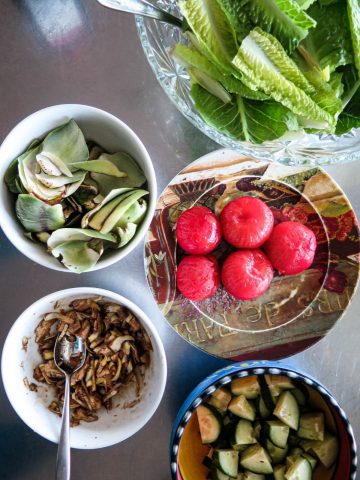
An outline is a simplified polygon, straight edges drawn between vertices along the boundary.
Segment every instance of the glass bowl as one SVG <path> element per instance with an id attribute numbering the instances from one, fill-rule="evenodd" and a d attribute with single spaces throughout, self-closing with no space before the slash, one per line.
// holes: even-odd
<path id="1" fill-rule="evenodd" d="M 283 139 L 270 141 L 257 145 L 232 139 L 206 124 L 195 109 L 190 93 L 190 85 L 189 78 L 184 68 L 174 62 L 169 53 L 172 47 L 180 41 L 185 42 L 180 28 L 148 18 L 136 16 L 136 24 L 141 43 L 146 56 L 155 75 L 167 95 L 185 117 L 197 128 L 220 145 L 237 151 L 243 154 L 266 160 L 276 161 L 291 165 L 308 164 L 321 165 L 343 163 L 360 159 L 360 129 L 354 129 L 350 132 L 339 136 L 328 134 L 297 134 L 290 139 Z M 175 0 L 156 0 L 153 2 L 163 9 L 179 17 L 181 16 Z"/>

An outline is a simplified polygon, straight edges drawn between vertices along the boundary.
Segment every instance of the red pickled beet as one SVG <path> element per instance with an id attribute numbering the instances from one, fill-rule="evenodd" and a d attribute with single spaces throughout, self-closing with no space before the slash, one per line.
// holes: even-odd
<path id="1" fill-rule="evenodd" d="M 274 220 L 272 212 L 264 202 L 256 198 L 249 196 L 244 196 L 230 202 L 225 206 L 221 213 L 220 218 L 221 226 L 224 238 L 230 244 L 238 248 L 259 248 L 269 237 L 273 228 Z"/>
<path id="2" fill-rule="evenodd" d="M 220 282 L 220 277 L 218 264 L 216 258 L 212 256 L 190 255 L 183 258 L 178 265 L 176 275 L 177 287 L 180 292 L 187 298 L 194 301 L 201 300 L 211 297 L 215 293 L 219 286 Z"/>
<path id="3" fill-rule="evenodd" d="M 183 212 L 178 219 L 176 227 L 176 237 L 180 246 L 185 252 L 193 254 L 206 254 L 211 252 L 218 246 L 221 241 L 221 230 L 220 223 L 211 210 L 202 206 L 195 206 Z"/>
<path id="4" fill-rule="evenodd" d="M 234 252 L 227 257 L 223 265 L 221 276 L 223 285 L 229 293 L 238 299 L 243 300 L 251 300 L 256 298 L 263 294 L 268 289 L 273 278 L 273 268 L 267 256 L 260 250 L 256 249 L 252 250 L 242 250 Z"/>
<path id="5" fill-rule="evenodd" d="M 264 247 L 267 254 L 274 267 L 278 270 L 279 274 L 291 275 L 300 273 L 310 267 L 313 262 L 317 245 L 315 235 L 312 230 L 300 223 L 288 221 L 289 222 L 283 222 L 275 226 L 269 239 L 266 243 Z"/>

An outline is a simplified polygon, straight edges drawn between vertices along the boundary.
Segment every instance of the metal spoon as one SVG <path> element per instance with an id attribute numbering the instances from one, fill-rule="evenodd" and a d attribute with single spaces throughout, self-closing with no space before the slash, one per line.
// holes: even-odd
<path id="1" fill-rule="evenodd" d="M 58 336 L 54 348 L 54 360 L 55 364 L 60 371 L 64 373 L 65 377 L 65 383 L 64 398 L 61 429 L 57 455 L 56 468 L 56 480 L 69 480 L 71 467 L 70 456 L 70 388 L 71 376 L 84 365 L 86 357 L 86 347 L 81 337 L 76 336 L 74 341 L 69 340 L 66 336 Z"/>
<path id="2" fill-rule="evenodd" d="M 171 24 L 180 28 L 182 28 L 183 23 L 182 20 L 167 12 L 153 5 L 146 0 L 98 0 L 99 3 L 104 6 L 113 9 L 125 12 L 143 16 L 153 18 L 163 22 Z"/>

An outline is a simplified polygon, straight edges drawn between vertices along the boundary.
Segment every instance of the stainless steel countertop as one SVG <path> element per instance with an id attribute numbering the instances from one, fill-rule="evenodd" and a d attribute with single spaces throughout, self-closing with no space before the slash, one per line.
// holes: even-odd
<path id="1" fill-rule="evenodd" d="M 98 107 L 113 113 L 132 127 L 145 144 L 154 163 L 160 192 L 179 170 L 192 161 L 219 147 L 198 131 L 176 110 L 157 83 L 143 54 L 132 17 L 100 7 L 95 0 L 2 0 L 0 10 L 0 141 L 25 116 L 45 106 L 63 103 L 82 103 Z M 169 327 L 158 310 L 147 287 L 143 266 L 143 245 L 139 246 L 128 258 L 109 268 L 80 276 L 52 271 L 35 264 L 19 253 L 1 233 L 0 240 L 0 292 L 1 303 L 0 344 L 1 348 L 11 325 L 25 308 L 39 298 L 54 291 L 74 286 L 95 286 L 109 289 L 127 296 L 147 312 L 159 331 L 166 349 L 169 370 L 166 392 L 157 413 L 141 431 L 125 442 L 109 448 L 91 451 L 72 451 L 72 480 L 130 480 L 165 480 L 170 478 L 168 444 L 172 425 L 179 407 L 192 388 L 209 373 L 226 364 L 189 346 Z M 358 372 L 360 365 L 360 332 L 357 312 L 360 306 L 360 296 L 357 295 L 343 319 L 325 339 L 305 352 L 288 360 L 293 365 L 300 366 L 323 382 L 335 395 L 349 416 L 358 439 L 360 434 L 360 382 Z M 31 431 L 17 416 L 9 404 L 1 385 L 0 398 L 0 478 L 15 480 L 47 480 L 53 477 L 57 447 Z M 328 169 L 348 195 L 356 212 L 360 216 L 360 190 L 358 184 L 358 164 L 348 164 Z"/>

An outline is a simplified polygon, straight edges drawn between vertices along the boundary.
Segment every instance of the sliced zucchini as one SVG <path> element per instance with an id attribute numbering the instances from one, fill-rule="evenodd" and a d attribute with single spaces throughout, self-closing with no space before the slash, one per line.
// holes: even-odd
<path id="1" fill-rule="evenodd" d="M 273 472 L 273 468 L 271 463 L 271 459 L 269 455 L 266 451 L 261 445 L 257 444 L 250 447 L 244 451 L 241 455 L 240 465 L 245 469 L 253 473 L 264 474 L 269 474 Z"/>
<path id="2" fill-rule="evenodd" d="M 254 421 L 256 416 L 256 412 L 254 406 L 248 401 L 244 395 L 239 395 L 241 396 L 234 397 L 231 401 L 229 405 L 228 410 L 234 414 L 242 418 L 252 421 Z"/>
<path id="3" fill-rule="evenodd" d="M 276 465 L 274 468 L 273 477 L 274 475 L 274 480 L 285 480 L 285 476 L 286 466 L 284 465 Z"/>
<path id="4" fill-rule="evenodd" d="M 284 448 L 280 448 L 275 445 L 268 439 L 267 439 L 265 443 L 266 448 L 272 460 L 275 465 L 283 462 L 288 452 L 288 448 L 287 446 Z"/>
<path id="5" fill-rule="evenodd" d="M 241 419 L 237 424 L 234 435 L 235 445 L 248 445 L 256 443 L 255 432 L 252 424 L 249 420 Z"/>
<path id="6" fill-rule="evenodd" d="M 326 433 L 323 441 L 315 441 L 311 447 L 311 450 L 320 461 L 326 468 L 330 468 L 335 462 L 338 454 L 338 441 L 336 437 L 327 433 Z"/>
<path id="7" fill-rule="evenodd" d="M 290 430 L 289 427 L 280 421 L 267 421 L 265 425 L 265 429 L 268 437 L 274 445 L 280 448 L 285 448 L 287 444 L 288 439 Z"/>
<path id="8" fill-rule="evenodd" d="M 324 413 L 322 412 L 316 412 L 314 413 L 310 413 L 304 414 L 300 416 L 299 426 L 298 433 L 297 431 L 298 436 L 304 439 L 324 441 L 325 426 Z"/>
<path id="9" fill-rule="evenodd" d="M 273 414 L 281 421 L 291 428 L 297 431 L 299 424 L 300 413 L 298 404 L 294 396 L 288 391 L 284 391 L 280 396 L 276 404 Z"/>
<path id="10" fill-rule="evenodd" d="M 232 478 L 236 478 L 238 473 L 239 452 L 231 449 L 222 450 L 218 449 L 214 450 L 213 460 L 216 467 L 222 471 L 226 475 Z"/>
<path id="11" fill-rule="evenodd" d="M 297 461 L 287 469 L 285 473 L 285 480 L 312 480 L 312 470 L 310 465 L 308 461 L 301 457 L 296 460 Z"/>
<path id="12" fill-rule="evenodd" d="M 271 410 L 268 409 L 266 405 L 262 396 L 260 395 L 257 399 L 256 403 L 257 409 L 259 412 L 261 418 L 266 419 L 270 417 L 271 415 Z"/>
<path id="13" fill-rule="evenodd" d="M 300 455 L 303 457 L 309 462 L 312 469 L 313 470 L 314 470 L 317 464 L 317 460 L 311 455 L 307 453 L 304 452 Z"/>
<path id="14" fill-rule="evenodd" d="M 214 468 L 212 471 L 212 478 L 215 480 L 230 480 L 230 477 L 222 472 L 220 469 Z"/>
<path id="15" fill-rule="evenodd" d="M 215 408 L 205 403 L 198 407 L 196 411 L 198 420 L 201 438 L 203 444 L 207 444 L 215 442 L 218 438 L 221 432 L 222 424 L 221 417 Z"/>
<path id="16" fill-rule="evenodd" d="M 232 394 L 237 396 L 240 395 L 244 395 L 248 399 L 255 399 L 260 393 L 260 387 L 257 376 L 249 376 L 247 377 L 239 378 L 231 382 L 231 390 Z"/>
<path id="17" fill-rule="evenodd" d="M 232 397 L 230 392 L 226 389 L 223 387 L 221 387 L 214 392 L 208 400 L 208 403 L 217 408 L 220 412 L 225 413 L 230 402 Z"/>

